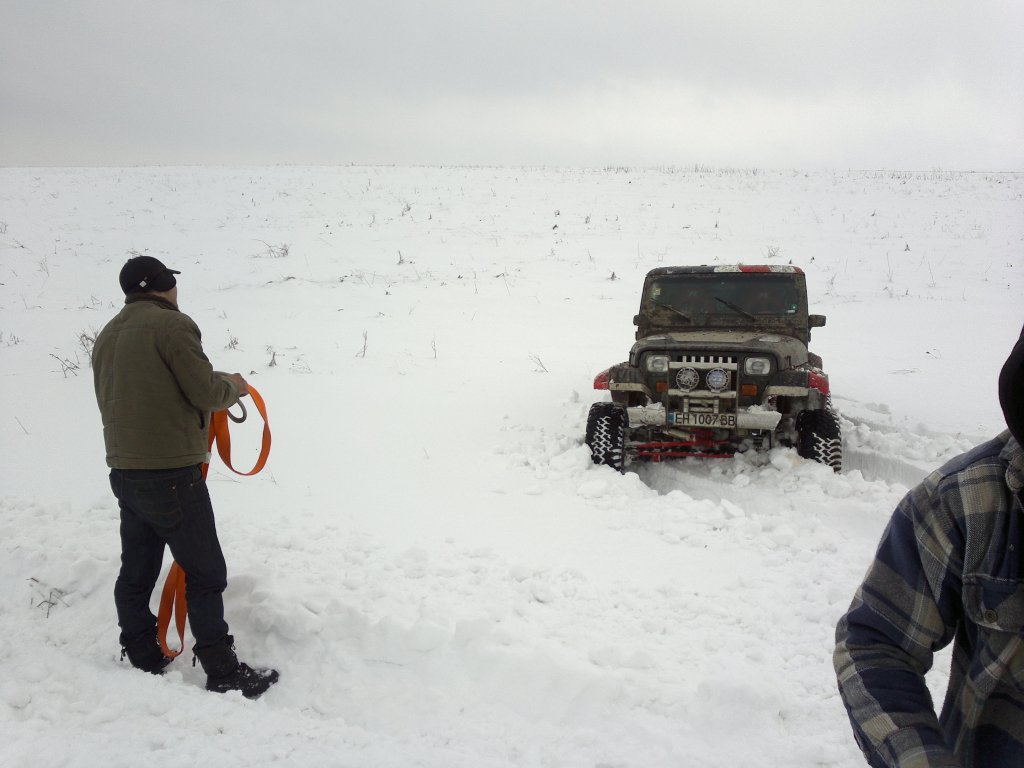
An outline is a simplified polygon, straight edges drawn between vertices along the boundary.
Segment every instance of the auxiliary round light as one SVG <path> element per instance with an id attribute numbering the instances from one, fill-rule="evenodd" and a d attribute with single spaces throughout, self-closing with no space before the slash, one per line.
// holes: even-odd
<path id="1" fill-rule="evenodd" d="M 679 389 L 685 391 L 691 391 L 696 388 L 699 382 L 699 374 L 694 368 L 688 367 L 684 367 L 679 370 L 676 376 L 676 382 Z"/>
<path id="2" fill-rule="evenodd" d="M 720 393 L 729 387 L 729 374 L 724 368 L 714 368 L 708 371 L 706 378 L 708 389 L 713 392 Z"/>

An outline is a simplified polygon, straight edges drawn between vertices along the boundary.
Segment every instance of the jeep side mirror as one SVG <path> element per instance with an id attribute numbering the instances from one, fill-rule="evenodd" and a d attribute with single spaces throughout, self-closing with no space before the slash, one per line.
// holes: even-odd
<path id="1" fill-rule="evenodd" d="M 820 327 L 824 327 L 826 324 L 826 317 L 827 316 L 823 315 L 812 314 L 808 316 L 808 326 L 811 328 Z"/>
<path id="2" fill-rule="evenodd" d="M 641 316 L 638 314 L 633 316 L 633 324 L 637 326 L 640 326 Z"/>

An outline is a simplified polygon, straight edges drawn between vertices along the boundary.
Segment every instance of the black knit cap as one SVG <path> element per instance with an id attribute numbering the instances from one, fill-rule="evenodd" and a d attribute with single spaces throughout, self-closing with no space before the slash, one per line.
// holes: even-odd
<path id="1" fill-rule="evenodd" d="M 1003 367 L 999 377 L 999 400 L 1009 429 L 1018 442 L 1024 445 L 1024 329 L 1021 335 Z"/>
<path id="2" fill-rule="evenodd" d="M 137 256 L 129 259 L 121 269 L 119 277 L 120 286 L 125 294 L 153 291 L 168 291 L 176 285 L 175 275 L 181 272 L 169 269 L 159 260 L 150 256 Z"/>

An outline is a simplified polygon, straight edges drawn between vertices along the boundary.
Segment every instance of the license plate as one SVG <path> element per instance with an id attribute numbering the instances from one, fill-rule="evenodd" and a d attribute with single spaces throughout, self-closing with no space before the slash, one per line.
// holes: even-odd
<path id="1" fill-rule="evenodd" d="M 674 422 L 679 426 L 700 427 L 715 427 L 732 428 L 736 427 L 737 422 L 735 413 L 698 413 L 676 412 Z"/>

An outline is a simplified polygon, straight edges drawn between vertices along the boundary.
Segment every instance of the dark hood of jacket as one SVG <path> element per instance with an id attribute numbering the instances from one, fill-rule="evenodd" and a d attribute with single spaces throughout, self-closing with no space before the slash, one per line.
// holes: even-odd
<path id="1" fill-rule="evenodd" d="M 1024 445 L 1024 328 L 1021 335 L 1001 371 L 999 378 L 999 399 L 1005 418 L 1008 427 L 1019 444 Z"/>

